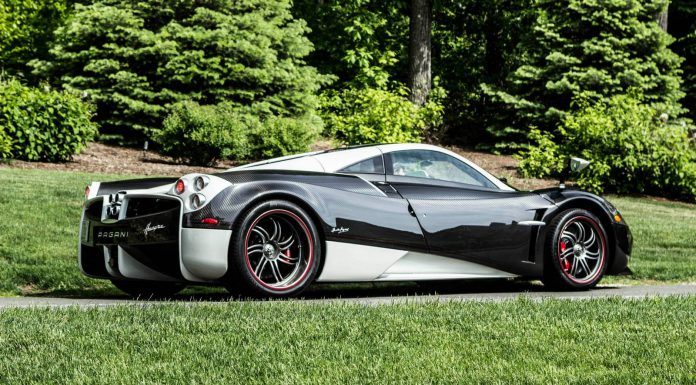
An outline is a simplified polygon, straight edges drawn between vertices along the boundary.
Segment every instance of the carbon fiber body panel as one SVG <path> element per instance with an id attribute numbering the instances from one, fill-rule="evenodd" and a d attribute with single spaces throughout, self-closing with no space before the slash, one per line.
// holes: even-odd
<path id="1" fill-rule="evenodd" d="M 128 199 L 128 204 L 124 206 L 123 217 L 117 221 L 105 221 L 103 213 L 103 200 L 99 199 L 90 202 L 85 208 L 81 225 L 80 252 L 81 269 L 88 275 L 100 278 L 122 278 L 122 264 L 126 258 L 132 264 L 137 264 L 171 280 L 183 280 L 179 264 L 179 238 L 181 203 L 175 198 L 132 197 Z"/>
<path id="2" fill-rule="evenodd" d="M 206 208 L 184 216 L 184 227 L 208 228 L 201 222 L 203 218 L 212 217 L 220 220 L 220 225 L 234 230 L 234 225 L 243 213 L 255 203 L 273 199 L 288 199 L 302 206 L 319 222 L 326 240 L 355 243 L 374 246 L 398 248 L 415 251 L 427 251 L 427 246 L 417 219 L 409 213 L 409 203 L 400 197 L 389 197 L 370 183 L 356 177 L 345 175 L 309 174 L 297 175 L 265 172 L 259 174 L 245 173 L 241 175 L 218 175 L 235 184 L 215 197 Z M 348 230 L 339 234 L 335 229 L 343 228 Z"/>
<path id="3" fill-rule="evenodd" d="M 96 195 L 106 195 L 119 192 L 120 191 L 128 190 L 147 189 L 173 183 L 176 182 L 177 178 L 149 178 L 145 179 L 138 179 L 108 182 L 102 182 Z"/>

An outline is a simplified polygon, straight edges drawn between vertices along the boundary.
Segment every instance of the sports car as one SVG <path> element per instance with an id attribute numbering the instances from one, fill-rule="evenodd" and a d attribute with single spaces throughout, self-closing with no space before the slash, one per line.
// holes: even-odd
<path id="1" fill-rule="evenodd" d="M 87 187 L 79 235 L 79 266 L 86 276 L 111 280 L 116 287 L 134 296 L 172 295 L 188 285 L 221 285 L 240 295 L 263 297 L 287 297 L 297 295 L 314 282 L 422 281 L 503 278 L 541 279 L 545 284 L 558 289 L 590 289 L 606 274 L 627 274 L 633 236 L 620 213 L 611 203 L 597 195 L 565 186 L 534 191 L 518 191 L 458 154 L 439 147 L 422 144 L 391 144 L 353 147 L 283 157 L 237 167 L 217 174 L 189 174 L 177 179 L 157 178 L 93 183 Z M 579 169 L 585 163 L 576 159 L 572 168 Z"/>

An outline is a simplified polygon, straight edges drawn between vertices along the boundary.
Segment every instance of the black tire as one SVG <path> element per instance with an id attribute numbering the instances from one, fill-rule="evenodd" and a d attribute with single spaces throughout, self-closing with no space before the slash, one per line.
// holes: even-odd
<path id="1" fill-rule="evenodd" d="M 178 283 L 164 282 L 138 281 L 112 280 L 111 282 L 120 290 L 135 298 L 146 299 L 170 297 L 178 293 L 184 289 L 186 285 Z"/>
<path id="2" fill-rule="evenodd" d="M 581 209 L 569 209 L 556 216 L 550 224 L 546 239 L 543 283 L 550 288 L 564 290 L 587 290 L 597 285 L 604 275 L 608 264 L 609 251 L 606 232 L 598 218 L 591 212 Z"/>
<path id="3" fill-rule="evenodd" d="M 249 209 L 235 227 L 240 230 L 234 233 L 231 243 L 227 287 L 231 293 L 245 296 L 267 298 L 283 298 L 296 296 L 308 287 L 314 280 L 321 262 L 322 250 L 318 231 L 310 216 L 300 207 L 294 203 L 282 200 L 273 200 L 260 203 Z"/>

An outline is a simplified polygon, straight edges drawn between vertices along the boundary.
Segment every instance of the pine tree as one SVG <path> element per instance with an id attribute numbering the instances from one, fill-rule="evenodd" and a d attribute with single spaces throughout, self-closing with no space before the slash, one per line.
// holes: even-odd
<path id="1" fill-rule="evenodd" d="M 537 0 L 538 16 L 530 34 L 522 43 L 528 55 L 526 63 L 520 66 L 509 76 L 509 88 L 505 89 L 484 85 L 484 91 L 501 104 L 502 123 L 488 127 L 489 132 L 496 136 L 501 149 L 515 147 L 509 142 L 524 142 L 531 127 L 552 132 L 567 111 L 572 108 L 571 101 L 581 93 L 595 100 L 605 100 L 613 95 L 625 93 L 633 87 L 642 90 L 646 102 L 661 113 L 674 117 L 685 112 L 679 101 L 685 95 L 680 89 L 680 64 L 682 59 L 667 47 L 675 40 L 659 28 L 654 16 L 666 7 L 666 0 Z"/>
<path id="2" fill-rule="evenodd" d="M 46 59 L 53 32 L 69 15 L 73 0 L 1 0 L 0 5 L 0 73 L 21 78 L 29 78 L 31 74 L 31 69 L 26 66 L 31 59 Z"/>
<path id="3" fill-rule="evenodd" d="M 305 21 L 292 18 L 290 0 L 101 0 L 89 5 L 78 5 L 74 14 L 65 26 L 56 30 L 56 42 L 51 50 L 52 60 L 34 62 L 35 72 L 66 88 L 85 92 L 98 108 L 96 117 L 104 132 L 125 135 L 150 135 L 160 127 L 171 106 L 180 101 L 191 100 L 207 106 L 224 102 L 242 107 L 251 105 L 276 116 L 297 116 L 313 113 L 317 103 L 316 93 L 323 79 L 315 69 L 306 65 L 304 59 L 313 48 L 305 36 L 308 31 Z"/>
<path id="4" fill-rule="evenodd" d="M 685 59 L 682 64 L 684 84 L 683 88 L 686 94 L 682 104 L 689 110 L 688 116 L 692 119 L 696 121 L 696 0 L 675 0 L 671 2 L 669 18 L 670 22 L 668 28 L 669 33 L 677 39 L 671 48 Z"/>

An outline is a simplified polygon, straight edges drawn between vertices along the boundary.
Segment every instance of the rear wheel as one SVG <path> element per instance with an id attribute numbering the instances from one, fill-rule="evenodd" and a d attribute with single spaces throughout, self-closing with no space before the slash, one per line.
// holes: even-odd
<path id="1" fill-rule="evenodd" d="M 592 288 L 600 281 L 604 274 L 607 266 L 608 253 L 606 232 L 597 217 L 589 211 L 580 209 L 573 209 L 561 212 L 551 223 L 546 248 L 546 256 L 543 280 L 544 284 L 554 288 L 568 290 L 580 290 Z"/>
<path id="2" fill-rule="evenodd" d="M 130 295 L 130 296 L 142 299 L 167 297 L 172 296 L 180 292 L 186 287 L 185 284 L 165 282 L 135 281 L 115 280 L 110 281 L 120 290 Z"/>
<path id="3" fill-rule="evenodd" d="M 310 217 L 302 208 L 291 202 L 279 200 L 274 200 L 259 204 L 251 209 L 243 218 L 233 239 L 230 260 L 231 273 L 228 279 L 228 288 L 232 293 L 258 297 L 288 297 L 299 294 L 314 280 L 320 264 L 321 252 L 321 245 L 318 232 Z"/>

